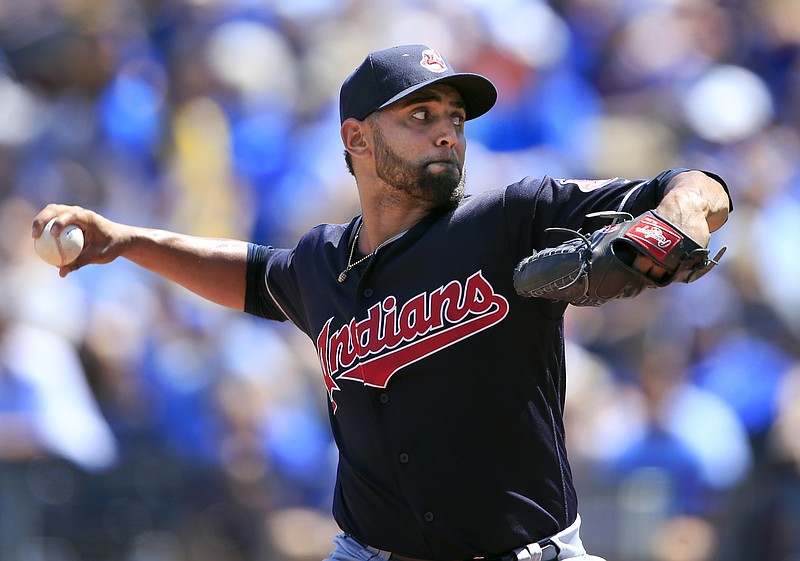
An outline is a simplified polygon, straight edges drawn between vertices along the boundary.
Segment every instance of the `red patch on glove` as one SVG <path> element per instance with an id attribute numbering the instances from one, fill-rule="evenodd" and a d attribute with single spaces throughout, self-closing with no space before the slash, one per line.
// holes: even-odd
<path id="1" fill-rule="evenodd" d="M 673 229 L 666 223 L 651 215 L 644 215 L 625 233 L 625 237 L 635 242 L 643 248 L 646 252 L 650 254 L 659 261 L 663 261 L 676 245 L 683 239 L 682 235 Z"/>

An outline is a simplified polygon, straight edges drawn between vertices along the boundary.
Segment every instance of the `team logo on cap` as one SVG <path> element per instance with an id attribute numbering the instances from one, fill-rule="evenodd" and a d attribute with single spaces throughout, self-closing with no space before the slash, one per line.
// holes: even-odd
<path id="1" fill-rule="evenodd" d="M 439 53 L 439 52 L 433 49 L 427 49 L 422 52 L 422 58 L 419 64 L 431 72 L 440 73 L 447 71 L 447 66 L 443 58 Z"/>

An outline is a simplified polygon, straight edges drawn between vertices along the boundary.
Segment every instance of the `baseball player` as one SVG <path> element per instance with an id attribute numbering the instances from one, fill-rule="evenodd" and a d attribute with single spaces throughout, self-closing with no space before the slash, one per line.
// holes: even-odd
<path id="1" fill-rule="evenodd" d="M 585 257 L 568 284 L 580 284 L 590 277 L 593 241 L 579 232 L 610 231 L 607 217 L 589 214 L 611 211 L 637 216 L 655 210 L 653 227 L 697 242 L 692 256 L 707 246 L 711 234 L 725 223 L 732 204 L 722 179 L 700 170 L 672 169 L 649 180 L 584 181 L 526 177 L 513 185 L 464 196 L 465 122 L 486 113 L 496 101 L 496 88 L 484 76 L 455 72 L 441 54 L 425 45 L 408 45 L 372 52 L 344 83 L 340 93 L 341 131 L 347 165 L 356 180 L 362 212 L 348 223 L 318 225 L 302 237 L 294 248 L 284 249 L 237 241 L 199 238 L 116 223 L 83 208 L 49 204 L 33 221 L 34 238 L 51 218 L 57 217 L 55 232 L 73 222 L 85 231 L 86 247 L 76 262 L 61 269 L 62 276 L 91 263 L 108 263 L 121 255 L 220 304 L 276 321 L 291 321 L 311 339 L 319 358 L 332 431 L 340 453 L 332 513 L 344 533 L 336 537 L 329 561 L 399 560 L 407 561 L 598 559 L 587 555 L 579 534 L 581 520 L 567 454 L 562 416 L 565 401 L 564 312 L 570 301 L 546 291 L 531 295 L 528 279 L 515 288 L 515 268 L 535 252 L 559 244 L 557 227 L 576 232 L 586 243 L 554 254 Z M 663 286 L 675 275 L 674 264 L 655 252 L 636 251 L 623 268 Z M 546 260 L 533 262 L 549 275 L 552 267 Z"/>

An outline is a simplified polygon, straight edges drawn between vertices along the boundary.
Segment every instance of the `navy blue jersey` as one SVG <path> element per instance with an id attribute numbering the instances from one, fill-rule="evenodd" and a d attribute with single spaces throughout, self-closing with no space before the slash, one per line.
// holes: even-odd
<path id="1" fill-rule="evenodd" d="M 321 225 L 307 233 L 293 250 L 250 245 L 246 312 L 272 319 L 292 321 L 310 337 L 316 347 L 329 400 L 330 423 L 340 454 L 333 509 L 339 527 L 369 545 L 411 557 L 448 560 L 502 553 L 548 536 L 570 525 L 576 518 L 577 502 L 566 451 L 563 421 L 565 378 L 563 304 L 517 296 L 511 279 L 515 265 L 535 248 L 557 245 L 565 238 L 544 229 L 554 226 L 593 231 L 608 222 L 585 219 L 588 212 L 624 209 L 635 216 L 658 205 L 665 183 L 680 170 L 671 170 L 648 182 L 617 179 L 600 182 L 528 178 L 504 188 L 466 197 L 454 210 L 434 213 L 381 247 L 341 284 L 336 278 L 346 267 L 359 217 L 344 225 Z"/>

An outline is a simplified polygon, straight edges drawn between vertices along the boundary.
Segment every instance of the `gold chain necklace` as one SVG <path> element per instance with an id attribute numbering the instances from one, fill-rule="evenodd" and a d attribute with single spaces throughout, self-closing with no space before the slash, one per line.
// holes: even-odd
<path id="1" fill-rule="evenodd" d="M 363 223 L 364 221 L 360 222 L 355 234 L 353 243 L 350 252 L 346 268 L 342 271 L 338 277 L 338 282 L 343 283 L 347 279 L 348 275 L 351 270 L 371 257 L 374 253 L 374 251 L 366 255 L 355 262 L 352 262 L 354 252 Z"/>

